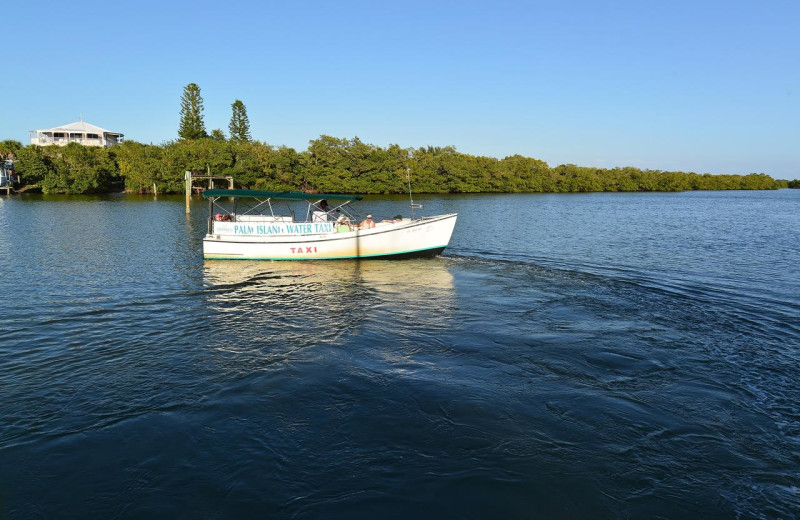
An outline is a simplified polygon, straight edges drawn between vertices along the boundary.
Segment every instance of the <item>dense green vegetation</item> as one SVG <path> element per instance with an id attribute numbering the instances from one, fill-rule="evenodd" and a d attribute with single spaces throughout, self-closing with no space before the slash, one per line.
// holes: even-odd
<path id="1" fill-rule="evenodd" d="M 23 146 L 19 141 L 9 140 L 0 141 L 0 159 L 12 158 L 16 152 L 20 150 Z"/>
<path id="2" fill-rule="evenodd" d="M 736 175 L 717 175 L 649 170 L 627 167 L 604 169 L 568 164 L 550 167 L 543 161 L 518 155 L 500 159 L 462 154 L 452 147 L 402 148 L 395 144 L 384 148 L 353 139 L 324 136 L 311 141 L 307 150 L 301 152 L 256 141 L 226 139 L 221 131 L 214 131 L 209 138 L 182 139 L 159 145 L 149 145 L 128 141 L 115 148 L 92 148 L 73 143 L 63 147 L 24 146 L 14 141 L 0 142 L 0 153 L 13 153 L 16 157 L 16 167 L 26 185 L 40 185 L 45 193 L 104 193 L 118 184 L 133 192 L 151 192 L 155 186 L 159 193 L 183 191 L 184 170 L 205 171 L 208 167 L 216 175 L 233 175 L 237 187 L 265 189 L 377 194 L 402 193 L 407 190 L 406 169 L 410 169 L 414 191 L 422 193 L 524 192 L 674 191 L 691 190 L 768 189 L 787 187 L 789 182 L 775 180 L 764 174 Z"/>

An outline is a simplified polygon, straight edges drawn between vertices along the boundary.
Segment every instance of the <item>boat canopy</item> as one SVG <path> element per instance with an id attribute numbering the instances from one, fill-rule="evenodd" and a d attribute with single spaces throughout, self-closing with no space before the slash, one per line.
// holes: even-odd
<path id="1" fill-rule="evenodd" d="M 286 200 L 296 200 L 317 201 L 322 199 L 333 200 L 361 200 L 364 196 L 356 195 L 332 194 L 315 193 L 293 192 L 278 192 L 258 190 L 234 189 L 208 189 L 203 192 L 203 198 L 231 197 L 238 198 L 273 199 Z"/>

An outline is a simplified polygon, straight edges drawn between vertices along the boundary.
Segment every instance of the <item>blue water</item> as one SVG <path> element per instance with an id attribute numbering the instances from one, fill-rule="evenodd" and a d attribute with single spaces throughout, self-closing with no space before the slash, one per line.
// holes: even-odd
<path id="1" fill-rule="evenodd" d="M 232 517 L 320 518 L 796 518 L 800 509 L 800 189 L 768 192 L 702 192 L 665 194 L 507 195 L 419 197 L 427 214 L 459 212 L 459 222 L 446 255 L 432 260 L 353 262 L 204 262 L 200 256 L 206 206 L 199 199 L 187 218 L 181 198 L 124 196 L 92 197 L 0 197 L 0 402 L 0 518 L 209 518 Z M 378 217 L 408 212 L 406 200 L 372 198 L 360 206 Z"/>

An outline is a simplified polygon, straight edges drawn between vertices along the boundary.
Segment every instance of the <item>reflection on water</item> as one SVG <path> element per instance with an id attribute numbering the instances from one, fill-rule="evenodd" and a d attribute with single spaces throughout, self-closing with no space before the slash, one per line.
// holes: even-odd
<path id="1" fill-rule="evenodd" d="M 282 279 L 293 281 L 304 280 L 319 283 L 340 283 L 350 281 L 364 281 L 374 286 L 377 290 L 389 292 L 406 292 L 410 289 L 414 292 L 428 288 L 432 290 L 451 290 L 453 286 L 453 278 L 448 269 L 446 259 L 437 258 L 400 261 L 358 260 L 286 262 L 270 261 L 229 261 L 209 260 L 204 262 L 204 277 L 206 282 L 213 286 L 262 285 L 261 281 L 271 279 Z"/>
<path id="2" fill-rule="evenodd" d="M 455 291 L 448 259 L 437 258 L 401 261 L 369 261 L 349 260 L 320 262 L 206 261 L 204 267 L 209 317 L 206 324 L 215 340 L 212 346 L 230 352 L 258 357 L 259 364 L 268 358 L 285 360 L 287 355 L 298 356 L 303 349 L 341 344 L 346 337 L 357 336 L 369 340 L 377 349 L 390 348 L 401 357 L 405 343 L 410 354 L 422 335 L 427 336 L 446 329 L 455 307 Z M 247 368 L 239 364 L 236 369 Z"/>

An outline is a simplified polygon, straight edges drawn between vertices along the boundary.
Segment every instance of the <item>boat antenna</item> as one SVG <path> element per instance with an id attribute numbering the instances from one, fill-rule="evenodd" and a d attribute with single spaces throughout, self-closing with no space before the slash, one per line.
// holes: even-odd
<path id="1" fill-rule="evenodd" d="M 414 209 L 423 209 L 423 205 L 414 203 L 412 194 L 410 176 L 410 168 L 406 168 L 407 177 L 409 194 L 410 200 L 411 216 L 412 220 L 415 218 L 414 213 Z"/>

